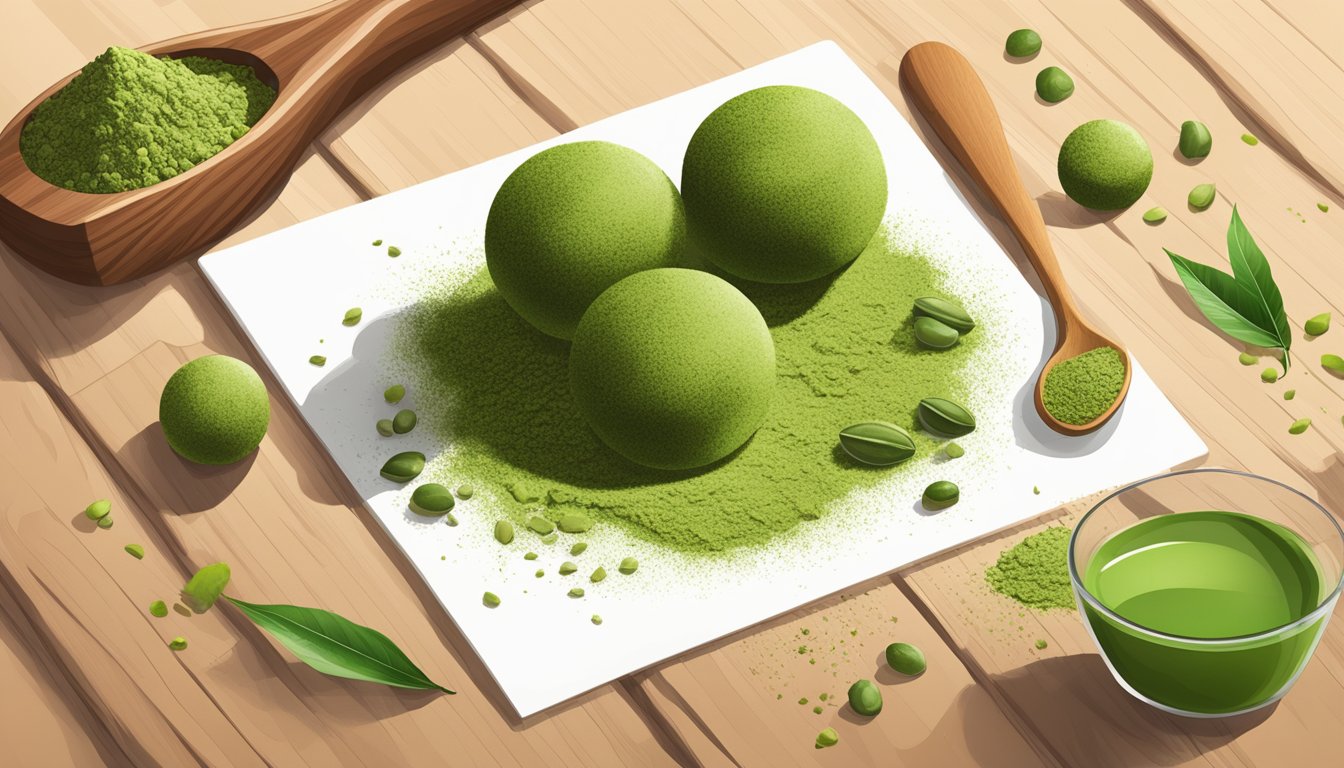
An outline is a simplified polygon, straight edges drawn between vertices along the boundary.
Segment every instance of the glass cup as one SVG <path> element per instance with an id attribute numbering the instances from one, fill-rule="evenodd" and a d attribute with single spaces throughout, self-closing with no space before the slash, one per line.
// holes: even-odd
<path id="1" fill-rule="evenodd" d="M 1226 717 L 1268 706 L 1282 697 L 1294 683 L 1314 651 L 1341 592 L 1341 579 L 1344 574 L 1344 534 L 1335 518 L 1317 502 L 1285 484 L 1252 474 L 1222 469 L 1197 469 L 1170 473 L 1134 483 L 1107 496 L 1079 521 L 1071 537 L 1068 559 L 1071 582 L 1080 613 L 1115 680 L 1133 696 L 1165 712 L 1192 717 Z M 1301 562 L 1312 559 L 1319 574 L 1320 594 L 1314 609 L 1289 622 L 1251 634 L 1231 637 L 1184 637 L 1144 626 L 1117 613 L 1088 591 L 1084 576 L 1099 548 L 1118 533 L 1146 519 L 1175 513 L 1212 510 L 1238 512 L 1278 525 L 1296 534 L 1310 551 Z M 1161 574 L 1139 573 L 1160 587 Z"/>

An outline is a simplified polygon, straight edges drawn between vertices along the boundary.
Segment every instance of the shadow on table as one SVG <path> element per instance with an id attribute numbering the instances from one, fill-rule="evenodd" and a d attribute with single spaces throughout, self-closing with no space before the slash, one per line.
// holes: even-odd
<path id="1" fill-rule="evenodd" d="M 1048 743 L 1066 748 L 1065 763 L 1086 758 L 1092 766 L 1163 766 L 1184 764 L 1230 742 L 1261 724 L 1274 712 L 1274 706 L 1246 715 L 1217 719 L 1185 718 L 1164 713 L 1129 696 L 1114 680 L 1099 654 L 1092 653 L 1042 659 L 991 679 L 1027 717 Z"/>

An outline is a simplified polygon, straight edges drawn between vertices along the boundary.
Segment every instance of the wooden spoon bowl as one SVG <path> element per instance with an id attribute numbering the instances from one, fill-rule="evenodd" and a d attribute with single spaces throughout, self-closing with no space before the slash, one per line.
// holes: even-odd
<path id="1" fill-rule="evenodd" d="M 1005 139 L 1000 118 L 984 86 L 969 62 L 958 51 L 942 43 L 926 42 L 910 48 L 900 65 L 900 79 L 927 121 L 1013 231 L 1037 273 L 1054 312 L 1057 328 L 1056 346 L 1036 382 L 1034 400 L 1037 411 L 1046 424 L 1058 433 L 1074 436 L 1090 433 L 1104 425 L 1119 409 L 1130 387 L 1132 370 L 1126 350 L 1085 321 L 1066 286 L 1039 209 L 1023 186 Z M 1062 361 L 1100 347 L 1117 349 L 1126 368 L 1120 392 L 1110 408 L 1089 423 L 1077 425 L 1059 421 L 1045 409 L 1042 398 L 1043 383 L 1053 367 Z"/>
<path id="2" fill-rule="evenodd" d="M 518 0 L 338 0 L 305 12 L 268 21 L 191 34 L 140 49 L 152 55 L 179 57 L 198 55 L 251 66 L 261 80 L 277 88 L 277 100 L 251 130 L 218 154 L 177 176 L 146 188 L 108 194 L 81 193 L 54 186 L 32 173 L 20 155 L 19 138 L 34 108 L 72 80 L 75 72 L 32 100 L 0 133 L 0 239 L 37 267 L 64 279 L 88 285 L 111 285 L 141 277 L 201 251 L 219 240 L 286 181 L 305 150 L 346 107 L 403 65 L 515 4 Z"/>

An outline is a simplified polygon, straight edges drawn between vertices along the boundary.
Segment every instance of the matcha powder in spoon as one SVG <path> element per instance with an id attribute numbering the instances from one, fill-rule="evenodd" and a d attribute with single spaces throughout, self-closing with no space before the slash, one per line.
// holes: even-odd
<path id="1" fill-rule="evenodd" d="M 146 187 L 173 177 L 210 158 L 244 135 L 274 103 L 276 91 L 258 79 L 252 68 L 203 57 L 159 58 L 127 48 L 112 47 L 89 63 L 69 84 L 35 108 L 20 136 L 20 150 L 25 163 L 38 176 L 56 186 L 85 193 L 112 193 Z"/>

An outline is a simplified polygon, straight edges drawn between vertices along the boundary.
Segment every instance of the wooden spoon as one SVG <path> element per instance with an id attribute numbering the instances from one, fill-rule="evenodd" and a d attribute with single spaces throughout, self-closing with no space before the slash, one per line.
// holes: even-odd
<path id="1" fill-rule="evenodd" d="M 1072 436 L 1093 432 L 1109 420 L 1119 408 L 1128 392 L 1132 373 L 1128 355 L 1124 349 L 1084 320 L 1069 292 L 1052 247 L 1039 208 L 1025 190 L 1010 153 L 997 112 L 981 80 L 965 57 L 948 45 L 928 41 L 910 48 L 900 66 L 900 79 L 928 122 L 1012 229 L 1039 276 L 1058 323 L 1056 347 L 1036 383 L 1034 400 L 1038 412 L 1047 425 L 1059 433 Z M 1048 373 L 1061 361 L 1100 347 L 1116 348 L 1125 364 L 1125 373 L 1120 393 L 1110 408 L 1088 424 L 1077 425 L 1061 422 L 1046 411 L 1042 401 L 1042 387 Z"/>
<path id="2" fill-rule="evenodd" d="M 21 111 L 0 134 L 0 238 L 31 263 L 61 278 L 84 284 L 111 285 L 143 276 L 202 250 L 217 241 L 285 182 L 303 153 L 340 112 L 398 68 L 435 47 L 474 28 L 518 0 L 338 0 L 309 11 L 268 21 L 192 34 L 142 48 L 146 53 L 178 57 L 196 55 L 248 65 L 279 91 L 275 103 L 252 129 L 220 153 L 178 176 L 146 188 L 111 194 L 86 194 L 55 187 L 30 172 L 19 152 L 20 133 L 34 108 L 74 78 L 73 74 L 52 86 Z"/>

